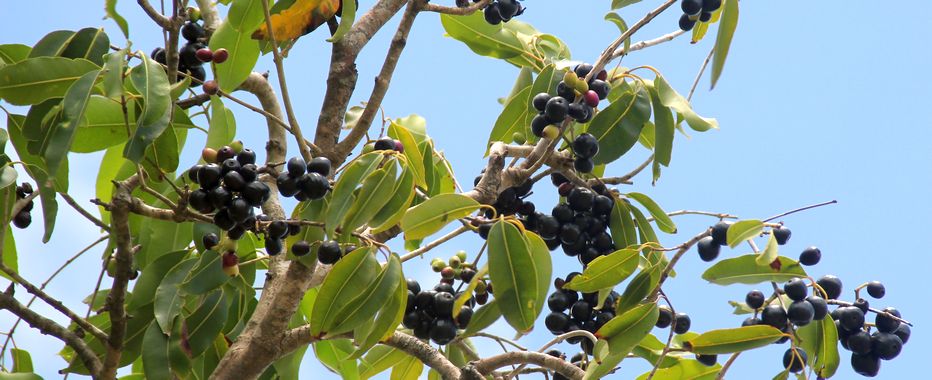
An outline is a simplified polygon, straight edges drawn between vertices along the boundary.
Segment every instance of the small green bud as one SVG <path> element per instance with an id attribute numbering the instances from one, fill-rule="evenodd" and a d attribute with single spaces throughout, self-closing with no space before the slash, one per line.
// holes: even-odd
<path id="1" fill-rule="evenodd" d="M 463 262 L 466 262 L 467 258 L 467 254 L 465 250 L 458 250 L 460 251 L 456 252 L 456 256 Z"/>
<path id="2" fill-rule="evenodd" d="M 441 272 L 448 265 L 441 259 L 436 259 L 438 260 L 431 262 L 431 267 L 434 272 Z"/>
<path id="3" fill-rule="evenodd" d="M 453 268 L 457 268 L 460 266 L 461 262 L 459 256 L 451 256 L 449 260 L 449 266 L 451 266 Z"/>
<path id="4" fill-rule="evenodd" d="M 526 143 L 526 136 L 521 132 L 515 132 L 512 137 L 513 141 L 517 144 L 521 144 L 522 145 Z"/>

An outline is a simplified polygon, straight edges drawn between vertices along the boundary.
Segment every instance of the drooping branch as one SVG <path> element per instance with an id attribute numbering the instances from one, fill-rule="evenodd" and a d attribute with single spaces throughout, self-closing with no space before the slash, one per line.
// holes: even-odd
<path id="1" fill-rule="evenodd" d="M 577 380 L 582 379 L 585 373 L 579 368 L 567 361 L 544 353 L 529 351 L 513 351 L 489 357 L 473 363 L 475 369 L 482 375 L 487 375 L 502 367 L 519 364 L 534 364 L 555 371 L 568 378 Z"/>
<path id="2" fill-rule="evenodd" d="M 401 21 L 393 38 L 379 75 L 376 77 L 374 86 L 364 110 L 356 124 L 346 137 L 336 145 L 334 156 L 346 157 L 360 141 L 369 129 L 376 115 L 389 88 L 391 80 L 401 54 L 407 43 L 407 38 L 416 17 L 423 5 L 420 0 L 412 0 L 408 4 Z"/>
<path id="3" fill-rule="evenodd" d="M 32 327 L 38 330 L 43 334 L 53 336 L 62 341 L 74 350 L 91 374 L 101 374 L 102 365 L 99 359 L 85 341 L 76 334 L 52 320 L 44 317 L 34 311 L 23 305 L 7 292 L 0 292 L 0 309 L 8 310 L 25 321 Z"/>

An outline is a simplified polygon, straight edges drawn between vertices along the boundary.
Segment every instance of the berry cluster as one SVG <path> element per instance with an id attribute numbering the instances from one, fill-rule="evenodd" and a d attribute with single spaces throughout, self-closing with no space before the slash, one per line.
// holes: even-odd
<path id="1" fill-rule="evenodd" d="M 911 334 L 910 326 L 900 321 L 901 313 L 893 307 L 887 307 L 875 316 L 873 327 L 876 331 L 872 333 L 870 325 L 865 323 L 867 312 L 872 311 L 869 307 L 869 303 L 863 298 L 858 298 L 851 306 L 841 306 L 832 311 L 831 315 L 836 322 L 839 340 L 843 348 L 852 352 L 850 363 L 855 372 L 867 377 L 876 376 L 879 372 L 882 360 L 890 360 L 898 356 Z M 882 283 L 874 281 L 863 285 L 870 296 L 876 299 L 881 298 L 885 295 L 885 288 Z M 860 289 L 856 289 L 856 295 Z"/>
<path id="2" fill-rule="evenodd" d="M 201 61 L 198 51 L 208 47 L 200 40 L 206 37 L 206 33 L 202 26 L 195 22 L 189 21 L 184 24 L 181 29 L 181 33 L 187 42 L 179 49 L 179 58 L 178 71 L 187 73 L 199 82 L 203 82 L 206 77 L 206 72 L 203 66 L 203 63 L 211 60 Z M 166 53 L 164 48 L 158 47 L 151 52 L 150 57 L 157 62 L 163 65 L 167 65 Z M 228 53 L 217 57 L 211 57 L 211 59 L 221 59 L 220 63 L 228 57 Z M 184 79 L 180 74 L 178 80 Z"/>
<path id="3" fill-rule="evenodd" d="M 200 185 L 200 188 L 191 192 L 188 197 L 188 202 L 193 209 L 205 214 L 216 211 L 213 217 L 214 224 L 226 232 L 227 236 L 234 240 L 239 239 L 248 230 L 255 230 L 257 219 L 254 212 L 254 207 L 259 207 L 272 196 L 269 186 L 257 180 L 258 170 L 255 151 L 244 149 L 237 143 L 238 151 L 229 145 L 217 150 L 205 148 L 201 154 L 206 164 L 195 165 L 187 171 L 188 178 L 193 182 Z"/>
<path id="4" fill-rule="evenodd" d="M 356 245 L 348 244 L 341 248 L 338 242 L 333 240 L 322 241 L 318 249 L 318 261 L 323 264 L 333 265 L 342 257 L 357 249 Z M 292 253 L 296 256 L 302 256 L 310 252 L 311 247 L 309 243 L 303 240 L 302 240 L 292 244 Z"/>
<path id="5" fill-rule="evenodd" d="M 706 22 L 710 21 L 712 17 L 712 13 L 720 8 L 722 4 L 722 0 L 681 0 L 681 7 L 684 13 L 679 20 L 679 27 L 684 31 L 688 31 L 692 29 L 697 22 Z"/>
<path id="6" fill-rule="evenodd" d="M 32 199 L 12 218 L 13 225 L 21 229 L 27 228 L 32 223 L 31 211 L 35 205 Z M 34 189 L 30 183 L 23 183 L 16 187 L 16 196 L 17 200 L 23 199 L 33 193 Z"/>
<path id="7" fill-rule="evenodd" d="M 286 163 L 285 168 L 287 170 L 279 174 L 276 181 L 280 194 L 285 197 L 293 197 L 299 201 L 311 200 L 315 200 L 323 198 L 332 189 L 327 178 L 331 172 L 331 163 L 329 159 L 325 157 L 318 157 L 312 158 L 310 162 L 306 162 L 302 157 L 293 157 Z"/>
<path id="8" fill-rule="evenodd" d="M 383 137 L 382 139 L 376 140 L 372 146 L 374 151 L 384 150 L 395 151 L 403 153 L 404 149 L 403 144 L 399 140 L 395 140 L 388 137 Z"/>
<path id="9" fill-rule="evenodd" d="M 601 193 L 582 187 L 576 187 L 560 174 L 555 174 L 550 177 L 554 184 L 558 184 L 558 192 L 566 201 L 555 206 L 549 216 L 539 213 L 532 219 L 528 217 L 528 222 L 536 222 L 527 227 L 539 233 L 551 249 L 562 247 L 565 254 L 577 258 L 584 267 L 597 258 L 610 253 L 616 249 L 613 239 L 606 230 L 609 224 L 609 216 L 614 206 L 614 201 L 608 194 L 604 187 L 598 187 Z"/>
<path id="10" fill-rule="evenodd" d="M 598 152 L 599 148 L 598 140 L 592 135 L 584 132 L 575 138 L 571 146 L 576 158 L 574 162 L 574 167 L 577 172 L 584 173 L 590 173 L 595 168 L 592 159 Z"/>
<path id="11" fill-rule="evenodd" d="M 441 267 L 442 280 L 430 290 L 422 290 L 420 284 L 414 279 L 407 279 L 408 297 L 403 323 L 404 327 L 412 329 L 415 336 L 420 339 L 429 339 L 440 345 L 445 345 L 451 342 L 457 335 L 457 329 L 466 329 L 471 319 L 475 305 L 487 302 L 491 287 L 481 280 L 476 290 L 476 296 L 470 298 L 460 309 L 456 317 L 453 316 L 454 302 L 465 293 L 456 291 L 453 286 L 457 277 L 464 284 L 472 280 L 476 273 L 474 269 L 465 262 L 466 257 L 465 252 L 460 252 L 449 259 L 449 266 L 440 259 L 436 259 L 431 263 L 434 269 Z"/>
<path id="12" fill-rule="evenodd" d="M 591 120 L 600 101 L 605 99 L 608 95 L 610 88 L 606 81 L 607 73 L 603 69 L 589 83 L 583 79 L 594 69 L 591 64 L 582 63 L 574 67 L 573 71 L 567 71 L 562 81 L 557 85 L 556 96 L 546 93 L 537 94 L 532 101 L 532 106 L 540 112 L 532 119 L 531 126 L 532 133 L 539 137 L 556 138 L 559 132 L 557 125 L 561 124 L 568 116 L 579 123 L 586 123 Z M 580 95 L 581 101 L 575 102 Z"/>
<path id="13" fill-rule="evenodd" d="M 525 216 L 535 215 L 536 207 L 534 203 L 526 199 L 531 193 L 533 182 L 527 179 L 522 185 L 507 188 L 499 194 L 493 206 L 499 215 L 510 215 L 519 214 Z M 494 213 L 490 210 L 486 210 L 486 218 L 492 218 Z M 478 185 L 481 175 L 475 178 L 474 184 Z"/>
<path id="14" fill-rule="evenodd" d="M 577 330 L 585 330 L 593 334 L 615 316 L 613 309 L 616 300 L 620 295 L 613 290 L 600 306 L 598 302 L 598 293 L 580 293 L 562 287 L 581 273 L 572 271 L 565 279 L 557 278 L 554 283 L 556 291 L 549 296 L 547 302 L 548 306 L 551 311 L 545 318 L 545 325 L 552 334 L 558 335 Z M 590 340 L 582 337 L 574 337 L 567 340 L 573 344 L 579 343 L 584 352 L 591 355 L 594 346 Z"/>
<path id="15" fill-rule="evenodd" d="M 225 62 L 229 57 L 229 53 L 226 49 L 221 48 L 216 51 L 213 51 L 206 47 L 196 50 L 196 56 L 197 60 L 202 63 L 206 63 L 211 62 L 215 64 L 219 64 Z M 209 95 L 215 95 L 219 90 L 219 84 L 214 80 L 208 80 L 203 82 L 202 90 Z"/>
<path id="16" fill-rule="evenodd" d="M 492 25 L 497 25 L 503 22 L 508 22 L 514 17 L 521 15 L 525 11 L 525 7 L 517 0 L 493 0 L 484 8 L 484 16 L 486 21 Z M 457 0 L 456 3 L 458 7 L 467 7 L 469 2 L 468 0 Z M 478 0 L 474 0 L 474 2 L 478 2 Z"/>
<path id="17" fill-rule="evenodd" d="M 721 246 L 727 246 L 727 232 L 732 223 L 724 221 L 720 221 L 711 227 L 711 234 L 699 240 L 697 244 L 697 250 L 701 259 L 706 262 L 710 262 L 716 259 L 720 253 Z M 803 251 L 800 257 L 800 262 L 804 265 L 815 265 L 821 260 L 821 253 L 819 249 L 815 247 L 809 247 Z M 785 245 L 788 241 L 791 235 L 791 230 L 785 227 L 774 228 L 770 231 L 773 235 L 778 245 Z"/>
<path id="18" fill-rule="evenodd" d="M 221 266 L 224 273 L 231 277 L 236 277 L 239 273 L 239 258 L 232 246 L 221 247 L 221 238 L 216 234 L 211 232 L 202 236 L 202 243 L 205 249 L 217 250 L 224 249 L 225 252 L 221 252 Z"/>

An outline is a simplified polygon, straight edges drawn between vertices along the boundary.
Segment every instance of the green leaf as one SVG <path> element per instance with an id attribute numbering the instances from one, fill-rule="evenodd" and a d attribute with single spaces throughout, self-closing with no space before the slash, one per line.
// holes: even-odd
<path id="1" fill-rule="evenodd" d="M 106 18 L 112 18 L 119 27 L 123 35 L 128 39 L 129 35 L 129 31 L 128 24 L 125 18 L 119 14 L 116 10 L 116 6 L 117 0 L 105 0 L 105 10 Z"/>
<path id="2" fill-rule="evenodd" d="M 133 311 L 153 302 L 158 286 L 173 267 L 181 261 L 189 252 L 185 250 L 170 252 L 163 255 L 142 269 L 139 277 L 135 283 L 132 292 L 134 296 L 130 298 L 126 307 L 128 311 Z"/>
<path id="3" fill-rule="evenodd" d="M 645 194 L 634 192 L 625 194 L 644 206 L 654 219 L 659 229 L 664 232 L 671 234 L 675 234 L 678 231 L 672 219 L 667 214 L 658 204 Z"/>
<path id="4" fill-rule="evenodd" d="M 355 1 L 345 1 L 341 0 L 342 8 L 339 25 L 331 38 L 327 39 L 328 42 L 335 42 L 340 41 L 345 34 L 349 31 L 355 20 L 357 8 L 357 5 Z"/>
<path id="5" fill-rule="evenodd" d="M 607 255 L 598 257 L 589 264 L 581 275 L 574 277 L 572 281 L 564 285 L 565 288 L 582 292 L 587 293 L 595 292 L 599 290 L 613 287 L 623 281 L 637 269 L 640 255 L 638 249 L 625 248 L 614 252 Z"/>
<path id="6" fill-rule="evenodd" d="M 830 316 L 827 316 L 820 321 L 815 321 L 805 326 L 797 328 L 797 334 L 801 339 L 800 345 L 809 355 L 809 365 L 815 371 L 816 375 L 825 378 L 830 378 L 835 374 L 840 364 L 840 360 L 838 346 L 838 332 L 835 324 Z"/>
<path id="7" fill-rule="evenodd" d="M 235 137 L 236 131 L 236 125 L 232 111 L 225 107 L 220 96 L 211 96 L 210 107 L 211 115 L 206 143 L 204 147 L 218 149 L 232 142 Z"/>
<path id="8" fill-rule="evenodd" d="M 326 223 L 327 235 L 332 236 L 334 232 L 347 213 L 353 205 L 354 195 L 354 191 L 359 184 L 374 171 L 376 170 L 383 157 L 381 153 L 376 152 L 372 152 L 359 157 L 345 168 L 342 174 L 337 180 L 332 191 L 326 216 Z"/>
<path id="9" fill-rule="evenodd" d="M 608 12 L 604 17 L 605 20 L 614 23 L 618 27 L 621 34 L 623 34 L 629 30 L 628 25 L 621 16 L 614 12 Z M 627 52 L 630 50 L 630 37 L 624 40 L 624 51 Z M 616 10 L 617 8 L 612 7 Z M 635 1 L 641 1 L 637 0 Z"/>
<path id="10" fill-rule="evenodd" d="M 491 227 L 488 239 L 488 262 L 490 279 L 495 285 L 495 297 L 506 321 L 520 333 L 527 333 L 533 328 L 536 318 L 542 310 L 552 272 L 550 253 L 542 239 L 533 233 L 524 233 L 516 226 L 510 222 L 500 220 Z"/>
<path id="11" fill-rule="evenodd" d="M 614 206 L 611 213 L 609 221 L 609 227 L 613 240 L 618 247 L 627 247 L 637 243 L 637 232 L 634 221 L 631 216 L 631 208 L 625 201 L 615 198 L 614 201 Z"/>
<path id="12" fill-rule="evenodd" d="M 391 192 L 392 196 L 378 212 L 369 222 L 371 228 L 373 233 L 378 233 L 389 229 L 397 225 L 405 214 L 414 198 L 415 194 L 414 173 L 410 166 L 405 165 L 396 185 Z"/>
<path id="13" fill-rule="evenodd" d="M 0 171 L 0 188 L 4 188 L 11 185 L 15 184 L 16 180 L 18 176 L 17 171 L 13 167 L 9 165 L 4 165 Z"/>
<path id="14" fill-rule="evenodd" d="M 237 31 L 243 33 L 250 34 L 256 30 L 259 26 L 265 22 L 263 6 L 261 0 L 233 0 L 228 12 L 226 21 Z"/>
<path id="15" fill-rule="evenodd" d="M 634 92 L 626 92 L 618 99 L 595 115 L 588 128 L 588 133 L 592 134 L 600 143 L 600 150 L 593 160 L 595 164 L 607 164 L 619 158 L 632 148 L 637 141 L 644 125 L 650 118 L 651 110 L 650 97 L 646 89 L 642 86 Z"/>
<path id="16" fill-rule="evenodd" d="M 600 379 L 612 371 L 639 343 L 647 335 L 654 326 L 659 315 L 659 309 L 654 302 L 636 307 L 609 321 L 596 332 L 596 337 L 608 340 L 609 354 L 599 363 L 593 362 L 587 369 L 584 379 Z"/>
<path id="17" fill-rule="evenodd" d="M 7 65 L 16 63 L 26 59 L 29 55 L 32 48 L 26 45 L 20 44 L 0 44 L 0 67 Z"/>
<path id="18" fill-rule="evenodd" d="M 70 148 L 72 152 L 85 153 L 100 151 L 126 142 L 129 138 L 127 122 L 131 125 L 135 125 L 136 119 L 134 112 L 134 103 L 128 103 L 127 108 L 129 114 L 125 120 L 120 103 L 109 98 L 93 94 L 88 101 L 83 120 L 75 133 L 74 140 Z"/>
<path id="19" fill-rule="evenodd" d="M 228 308 L 228 302 L 222 289 L 218 289 L 204 296 L 202 301 L 198 307 L 185 321 L 187 326 L 189 346 L 193 357 L 197 357 L 211 346 L 214 340 L 222 329 L 227 318 Z"/>
<path id="20" fill-rule="evenodd" d="M 190 272 L 190 277 L 182 284 L 182 288 L 186 293 L 197 295 L 209 292 L 218 288 L 230 280 L 230 276 L 223 272 L 222 267 L 222 256 L 218 252 L 211 250 L 203 252 L 199 257 L 197 266 Z"/>
<path id="21" fill-rule="evenodd" d="M 757 254 L 750 254 L 723 260 L 718 262 L 703 273 L 702 278 L 710 282 L 720 285 L 728 285 L 737 283 L 748 284 L 756 284 L 769 281 L 781 283 L 797 277 L 806 277 L 806 273 L 799 263 L 791 259 L 781 256 L 774 262 L 779 264 L 760 265 L 756 263 Z"/>
<path id="22" fill-rule="evenodd" d="M 773 233 L 771 233 L 768 239 L 767 245 L 763 251 L 757 256 L 756 263 L 759 265 L 768 265 L 778 258 L 779 254 L 778 249 L 778 245 L 775 237 Z"/>
<path id="23" fill-rule="evenodd" d="M 143 340 L 143 346 L 142 359 L 146 378 L 153 380 L 172 380 L 169 352 L 169 336 L 165 335 L 160 329 L 157 323 L 151 323 L 146 330 Z"/>
<path id="24" fill-rule="evenodd" d="M 712 366 L 707 366 L 695 360 L 681 360 L 667 368 L 657 370 L 652 378 L 656 380 L 715 380 L 722 368 L 721 364 L 716 364 Z M 647 380 L 650 372 L 638 376 L 637 380 Z"/>
<path id="25" fill-rule="evenodd" d="M 17 373 L 29 373 L 34 371 L 33 362 L 31 356 L 28 351 L 16 348 L 11 348 L 10 353 L 13 363 L 12 372 Z"/>
<path id="26" fill-rule="evenodd" d="M 382 167 L 371 174 L 364 180 L 357 196 L 357 200 L 352 206 L 345 217 L 341 229 L 343 231 L 352 231 L 361 226 L 369 222 L 393 196 L 392 191 L 397 183 L 396 178 L 397 168 L 395 160 L 391 159 L 383 163 Z"/>
<path id="27" fill-rule="evenodd" d="M 14 64 L 6 65 L 0 68 L 0 98 L 14 105 L 28 105 L 37 104 L 51 98 L 63 97 L 74 82 L 89 72 L 99 70 L 98 66 L 88 60 L 57 57 L 37 57 L 23 60 Z"/>
<path id="28" fill-rule="evenodd" d="M 409 356 L 403 351 L 387 346 L 380 345 L 373 348 L 361 359 L 358 368 L 361 379 L 367 379 L 387 370 L 403 360 Z"/>
<path id="29" fill-rule="evenodd" d="M 757 325 L 734 328 L 711 330 L 685 342 L 685 348 L 697 354 L 705 354 L 709 355 L 720 354 L 727 354 L 737 352 L 745 351 L 766 346 L 782 338 L 785 334 L 781 331 L 771 326 L 763 325 Z"/>
<path id="30" fill-rule="evenodd" d="M 92 92 L 94 84 L 101 73 L 92 71 L 82 76 L 79 80 L 75 81 L 66 93 L 62 102 L 63 106 L 63 116 L 60 122 L 50 132 L 42 143 L 42 154 L 45 160 L 48 173 L 52 176 L 56 175 L 64 159 L 69 151 L 79 124 L 84 118 L 85 111 Z"/>
<path id="31" fill-rule="evenodd" d="M 334 325 L 325 330 L 328 336 L 335 336 L 350 331 L 373 317 L 383 306 L 389 302 L 403 277 L 402 272 L 402 266 L 398 256 L 393 254 L 377 278 L 371 283 L 369 287 L 355 297 L 340 309 L 332 310 Z"/>
<path id="32" fill-rule="evenodd" d="M 534 71 L 529 68 L 521 68 L 516 79 L 512 89 L 506 97 L 498 98 L 499 104 L 504 105 L 511 99 L 519 92 L 525 88 L 532 85 L 534 80 L 533 75 Z"/>
<path id="33" fill-rule="evenodd" d="M 163 333 L 170 334 L 172 330 L 172 322 L 176 316 L 180 314 L 184 294 L 180 288 L 180 285 L 197 262 L 197 258 L 190 258 L 179 263 L 172 268 L 163 278 L 155 293 L 154 304 L 154 316 Z"/>
<path id="34" fill-rule="evenodd" d="M 68 58 L 80 58 L 88 60 L 99 66 L 103 66 L 104 62 L 103 58 L 110 48 L 110 40 L 102 28 L 85 28 L 76 32 L 65 47 L 64 45 L 62 51 L 57 55 Z"/>
<path id="35" fill-rule="evenodd" d="M 344 380 L 350 380 L 359 379 L 358 366 L 356 360 L 349 360 L 348 358 L 353 351 L 352 343 L 346 339 L 341 339 L 337 340 L 331 340 L 318 342 L 314 344 L 315 353 L 322 364 L 332 371 L 342 376 Z"/>
<path id="36" fill-rule="evenodd" d="M 614 9 L 618 9 L 637 3 L 638 3 L 642 0 L 613 0 L 611 8 Z"/>
<path id="37" fill-rule="evenodd" d="M 313 307 L 310 323 L 312 336 L 318 336 L 325 333 L 342 321 L 336 319 L 337 312 L 353 302 L 357 296 L 364 293 L 375 279 L 379 272 L 379 265 L 374 256 L 374 248 L 368 247 L 363 247 L 352 252 L 340 259 L 332 268 L 323 281 Z"/>
<path id="38" fill-rule="evenodd" d="M 143 63 L 133 68 L 130 74 L 130 79 L 144 101 L 143 110 L 137 120 L 137 127 L 131 138 L 124 148 L 123 157 L 139 164 L 145 154 L 145 149 L 157 139 L 168 126 L 171 114 L 172 106 L 169 92 L 170 88 L 168 79 L 165 72 L 159 64 L 153 61 L 143 54 Z"/>
<path id="39" fill-rule="evenodd" d="M 714 88 L 722 72 L 737 25 L 739 16 L 739 4 L 738 0 L 724 0 L 722 6 L 722 13 L 718 33 L 714 47 L 711 72 L 711 88 Z"/>
<path id="40" fill-rule="evenodd" d="M 661 103 L 677 112 L 687 123 L 693 130 L 701 132 L 718 127 L 718 123 L 716 119 L 708 118 L 704 118 L 695 113 L 687 99 L 682 96 L 674 89 L 669 85 L 663 77 L 658 75 L 653 82 Z"/>
<path id="41" fill-rule="evenodd" d="M 655 161 L 665 166 L 669 166 L 672 156 L 672 151 L 675 132 L 675 122 L 672 114 L 670 108 L 662 103 L 659 93 L 655 86 L 650 86 L 650 92 L 652 100 L 655 130 Z"/>
<path id="42" fill-rule="evenodd" d="M 492 25 L 486 22 L 481 12 L 466 16 L 460 16 L 444 14 L 440 16 L 441 22 L 447 35 L 464 43 L 476 54 L 502 59 L 512 58 L 527 53 L 523 44 L 516 35 L 505 29 L 502 24 Z"/>
<path id="43" fill-rule="evenodd" d="M 390 380 L 417 380 L 422 372 L 424 367 L 423 363 L 415 357 L 407 356 L 403 360 L 394 366 L 390 376 Z"/>
<path id="44" fill-rule="evenodd" d="M 656 264 L 644 269 L 636 276 L 632 280 L 626 287 L 619 299 L 619 302 L 615 309 L 615 314 L 620 315 L 626 312 L 640 303 L 656 286 L 659 282 L 662 271 L 665 266 Z"/>
<path id="45" fill-rule="evenodd" d="M 34 373 L 10 373 L 0 372 L 0 379 L 7 380 L 43 380 L 42 377 Z"/>
<path id="46" fill-rule="evenodd" d="M 258 60 L 260 53 L 259 42 L 250 38 L 251 32 L 237 31 L 229 20 L 220 25 L 211 37 L 209 46 L 211 50 L 215 51 L 221 48 L 229 50 L 229 59 L 223 63 L 214 65 L 214 74 L 218 81 L 222 92 L 231 93 L 239 87 L 247 78 Z"/>
<path id="47" fill-rule="evenodd" d="M 7 131 L 21 161 L 27 164 L 26 171 L 35 180 L 39 187 L 45 231 L 42 242 L 48 242 L 54 229 L 58 206 L 56 199 L 57 191 L 68 192 L 68 181 L 67 158 L 62 164 L 57 176 L 51 179 L 44 168 L 45 164 L 41 158 L 28 152 L 26 139 L 23 135 L 24 121 L 22 115 L 9 115 L 7 125 Z M 109 199 L 109 197 L 100 199 Z"/>
<path id="48" fill-rule="evenodd" d="M 427 176 L 427 165 L 424 165 L 425 160 L 425 156 L 419 148 L 419 144 L 410 130 L 404 126 L 393 121 L 389 126 L 388 131 L 388 135 L 393 138 L 401 141 L 404 149 L 404 155 L 407 159 L 408 165 L 413 171 L 417 185 L 428 189 L 428 184 L 426 180 Z"/>
<path id="49" fill-rule="evenodd" d="M 402 321 L 405 313 L 407 301 L 407 290 L 405 278 L 399 278 L 399 283 L 388 302 L 379 311 L 378 315 L 373 323 L 358 328 L 354 333 L 354 337 L 358 347 L 353 356 L 355 358 L 364 353 L 381 341 L 387 339 L 392 336 L 396 328 Z"/>
<path id="50" fill-rule="evenodd" d="M 528 85 L 513 96 L 508 100 L 502 112 L 496 120 L 489 137 L 488 148 L 495 141 L 513 142 L 513 134 L 520 131 L 525 137 L 534 135 L 525 133 L 530 124 L 526 124 L 526 120 L 529 114 L 532 117 L 538 113 L 529 110 L 529 104 L 532 98 L 536 94 L 532 94 L 531 85 Z"/>
<path id="51" fill-rule="evenodd" d="M 502 315 L 497 299 L 493 299 L 477 309 L 472 318 L 468 326 L 462 334 L 464 336 L 470 336 L 476 333 L 484 330 L 490 326 L 499 319 Z"/>
<path id="52" fill-rule="evenodd" d="M 729 246 L 733 248 L 745 241 L 753 238 L 761 234 L 764 226 L 762 221 L 758 220 L 743 220 L 735 223 L 730 226 L 727 231 L 727 242 Z"/>
<path id="53" fill-rule="evenodd" d="M 409 210 L 401 219 L 401 226 L 407 240 L 423 239 L 438 231 L 450 222 L 469 215 L 480 207 L 478 202 L 462 194 L 440 194 L 425 201 Z"/>

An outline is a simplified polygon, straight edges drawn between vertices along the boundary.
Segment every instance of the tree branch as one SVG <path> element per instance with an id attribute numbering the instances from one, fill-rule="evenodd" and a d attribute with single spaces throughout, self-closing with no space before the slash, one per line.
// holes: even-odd
<path id="1" fill-rule="evenodd" d="M 217 12 L 212 0 L 196 0 L 201 13 L 201 17 L 203 21 L 203 27 L 207 33 L 208 36 L 212 35 L 215 30 L 219 27 L 221 20 Z"/>
<path id="2" fill-rule="evenodd" d="M 336 145 L 334 156 L 346 157 L 365 135 L 372 123 L 376 114 L 380 108 L 383 100 L 389 88 L 392 76 L 395 70 L 401 54 L 406 45 L 408 36 L 417 15 L 424 4 L 419 0 L 410 0 L 401 21 L 393 38 L 379 75 L 375 79 L 375 84 L 365 108 L 357 123 L 345 138 Z"/>
<path id="3" fill-rule="evenodd" d="M 423 10 L 438 13 L 454 15 L 470 15 L 490 4 L 491 0 L 482 0 L 465 7 L 451 7 L 428 3 Z"/>
<path id="4" fill-rule="evenodd" d="M 628 49 L 624 49 L 624 48 L 614 51 L 610 57 L 610 61 L 617 58 L 628 54 L 632 52 L 640 50 L 666 42 L 673 40 L 686 32 L 682 30 L 678 30 L 650 40 L 646 40 L 631 44 Z"/>
<path id="5" fill-rule="evenodd" d="M 68 194 L 65 192 L 58 192 L 72 208 L 91 222 L 99 227 L 103 230 L 109 232 L 110 228 L 109 226 L 82 207 Z"/>
<path id="6" fill-rule="evenodd" d="M 45 335 L 50 335 L 55 337 L 74 349 L 75 352 L 91 373 L 96 375 L 101 373 L 101 362 L 92 349 L 88 346 L 84 340 L 74 333 L 50 319 L 44 317 L 26 307 L 19 302 L 11 295 L 6 292 L 0 292 L 0 309 L 6 309 L 24 320 L 32 327 L 38 330 Z"/>
<path id="7" fill-rule="evenodd" d="M 137 0 L 137 2 L 143 10 L 156 24 L 164 29 L 169 29 L 171 25 L 171 20 L 154 9 L 148 0 Z"/>
<path id="8" fill-rule="evenodd" d="M 600 56 L 596 62 L 592 71 L 585 78 L 588 82 L 596 75 L 614 58 L 613 54 L 618 47 L 640 29 L 651 21 L 658 15 L 677 2 L 677 0 L 666 0 L 663 4 L 651 11 L 641 19 L 633 25 L 613 42 L 609 46 Z"/>
<path id="9" fill-rule="evenodd" d="M 438 351 L 429 345 L 410 335 L 402 333 L 396 332 L 382 344 L 384 344 L 400 350 L 416 358 L 439 373 L 443 379 L 456 379 L 460 378 L 461 371 Z"/>
<path id="10" fill-rule="evenodd" d="M 492 373 L 499 368 L 506 366 L 518 364 L 534 364 L 555 371 L 568 378 L 577 380 L 582 379 L 585 373 L 581 369 L 570 363 L 562 359 L 544 353 L 529 351 L 513 351 L 486 358 L 474 363 L 475 368 L 481 375 L 487 375 Z"/>

